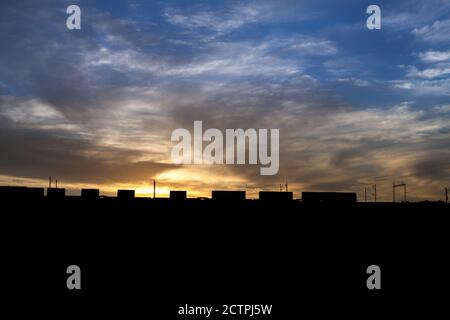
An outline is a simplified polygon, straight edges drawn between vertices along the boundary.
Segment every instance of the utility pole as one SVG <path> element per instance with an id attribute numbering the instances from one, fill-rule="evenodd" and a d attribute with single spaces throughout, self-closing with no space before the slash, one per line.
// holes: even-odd
<path id="1" fill-rule="evenodd" d="M 47 188 L 51 188 L 52 179 L 50 175 L 49 177 L 49 187 Z"/>
<path id="2" fill-rule="evenodd" d="M 367 187 L 364 188 L 365 196 L 365 202 L 367 202 Z"/>
<path id="3" fill-rule="evenodd" d="M 288 181 L 286 177 L 285 191 L 288 192 Z"/>
<path id="4" fill-rule="evenodd" d="M 55 183 L 55 187 L 58 188 L 58 180 L 56 179 Z"/>
<path id="5" fill-rule="evenodd" d="M 395 188 L 399 187 L 403 187 L 404 191 L 404 202 L 408 201 L 407 200 L 407 198 L 406 193 L 407 195 L 406 189 L 406 185 L 405 183 L 395 184 L 394 182 L 393 187 L 393 202 L 396 202 L 395 195 Z"/>
<path id="6" fill-rule="evenodd" d="M 155 199 L 156 191 L 156 181 L 154 178 L 153 183 L 153 199 Z"/>
<path id="7" fill-rule="evenodd" d="M 449 188 L 445 187 L 445 200 L 446 198 L 445 202 L 448 203 L 448 189 Z"/>
<path id="8" fill-rule="evenodd" d="M 374 201 L 377 202 L 377 186 L 378 185 L 374 184 Z"/>
<path id="9" fill-rule="evenodd" d="M 280 192 L 282 192 L 282 184 L 280 184 Z"/>

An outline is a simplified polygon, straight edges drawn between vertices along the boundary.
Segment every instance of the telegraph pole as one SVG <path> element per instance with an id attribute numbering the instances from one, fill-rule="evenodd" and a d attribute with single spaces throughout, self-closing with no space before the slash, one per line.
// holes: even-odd
<path id="1" fill-rule="evenodd" d="M 408 201 L 407 200 L 407 198 L 406 193 L 407 195 L 406 189 L 406 185 L 405 183 L 395 184 L 394 182 L 393 187 L 393 202 L 396 202 L 395 195 L 395 188 L 398 187 L 403 187 L 404 191 L 404 202 Z"/>
<path id="2" fill-rule="evenodd" d="M 364 188 L 365 196 L 365 202 L 367 202 L 367 187 Z"/>
<path id="3" fill-rule="evenodd" d="M 445 202 L 448 203 L 448 189 L 449 188 L 445 187 Z"/>
<path id="4" fill-rule="evenodd" d="M 378 185 L 374 184 L 374 201 L 377 202 L 377 186 Z"/>
<path id="5" fill-rule="evenodd" d="M 153 183 L 153 199 L 155 199 L 156 191 L 156 181 L 154 178 Z"/>

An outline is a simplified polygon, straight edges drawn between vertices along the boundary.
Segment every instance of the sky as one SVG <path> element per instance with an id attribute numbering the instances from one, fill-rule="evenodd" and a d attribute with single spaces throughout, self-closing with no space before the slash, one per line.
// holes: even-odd
<path id="1" fill-rule="evenodd" d="M 22 1 L 2 0 L 0 6 L 0 185 L 47 186 L 50 175 L 72 194 L 78 194 L 81 187 L 100 188 L 103 194 L 112 195 L 119 188 L 134 188 L 138 195 L 152 195 L 153 179 L 157 180 L 157 196 L 168 196 L 169 189 L 188 190 L 188 196 L 209 196 L 212 189 L 245 189 L 249 197 L 256 197 L 259 190 L 277 190 L 286 180 L 297 199 L 302 191 L 353 191 L 362 199 L 366 187 L 371 201 L 375 183 L 379 200 L 391 201 L 392 183 L 407 183 L 409 200 L 443 200 L 445 186 L 450 186 L 450 0 L 350 1 L 84 1 Z M 204 128 L 276 128 L 280 130 L 280 169 L 276 176 L 261 176 L 256 165 L 179 165 L 171 162 L 171 133 L 178 128 L 192 129 L 194 120 L 202 120 Z M 66 8 L 74 3 L 81 8 L 81 30 L 68 30 Z M 368 30 L 366 8 L 372 4 L 381 7 L 381 30 Z"/>

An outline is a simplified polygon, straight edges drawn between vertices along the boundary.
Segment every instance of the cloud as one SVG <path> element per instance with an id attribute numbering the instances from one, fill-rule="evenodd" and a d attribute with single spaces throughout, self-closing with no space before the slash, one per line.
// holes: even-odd
<path id="1" fill-rule="evenodd" d="M 358 75 L 358 77 L 364 76 L 365 77 L 370 76 L 371 71 L 366 67 L 366 63 L 356 56 L 348 57 L 350 56 L 339 56 L 337 57 L 331 57 L 323 62 L 323 66 L 326 71 L 336 77 L 343 79 L 347 79 L 356 78 L 355 75 Z"/>
<path id="2" fill-rule="evenodd" d="M 217 12 L 204 10 L 188 15 L 184 15 L 176 10 L 167 10 L 164 14 L 168 22 L 174 25 L 190 29 L 201 29 L 212 30 L 219 34 L 223 34 L 239 28 L 246 24 L 258 22 L 268 17 L 270 12 L 264 7 L 251 4 L 240 4 L 229 8 L 226 12 Z"/>
<path id="3" fill-rule="evenodd" d="M 5 96 L 0 96 L 0 114 L 8 118 L 11 122 L 30 127 L 35 127 L 48 128 L 54 126 L 58 126 L 61 128 L 65 125 L 70 125 L 59 111 L 47 104 L 43 103 L 38 99 L 22 99 L 4 95 Z"/>
<path id="4" fill-rule="evenodd" d="M 421 178 L 414 169 L 419 164 L 427 161 L 432 162 L 444 159 L 443 154 L 449 156 L 449 113 L 438 115 L 438 107 L 434 115 L 425 109 L 414 110 L 411 103 L 404 103 L 385 110 L 372 109 L 358 110 L 315 110 L 313 106 L 302 106 L 294 107 L 297 112 L 295 117 L 290 116 L 292 107 L 268 114 L 272 126 L 280 128 L 281 142 L 281 167 L 279 177 L 257 177 L 251 168 L 236 168 L 235 171 L 245 175 L 252 187 L 277 189 L 276 181 L 282 182 L 287 176 L 293 190 L 359 190 L 363 187 L 378 182 L 380 188 L 388 186 L 396 179 L 404 179 L 412 187 L 420 184 Z M 425 196 L 428 192 L 422 185 L 415 197 Z M 438 189 L 442 180 L 437 178 L 430 183 Z M 438 166 L 439 170 L 446 176 L 445 166 Z M 389 198 L 389 190 L 384 189 L 383 197 Z M 435 156 L 433 152 L 437 147 L 440 151 Z"/>
<path id="5" fill-rule="evenodd" d="M 432 182 L 442 180 L 446 180 L 450 179 L 450 161 L 449 156 L 447 152 L 437 152 L 431 156 L 427 156 L 421 159 L 414 163 L 413 168 L 414 175 L 418 178 L 424 181 L 428 182 Z"/>
<path id="6" fill-rule="evenodd" d="M 426 68 L 422 69 L 412 65 L 405 66 L 400 64 L 399 68 L 406 70 L 405 75 L 406 79 L 389 81 L 393 87 L 398 89 L 405 90 L 416 96 L 420 95 L 441 96 L 450 96 L 450 90 L 450 64 L 446 61 L 447 57 L 447 53 L 443 51 L 434 51 L 430 50 L 420 53 L 418 56 L 421 62 L 425 62 L 428 66 Z"/>
<path id="7" fill-rule="evenodd" d="M 419 29 L 421 28 L 416 26 L 422 26 L 433 23 L 437 20 L 441 19 L 450 8 L 450 3 L 446 0 L 430 0 L 425 2 L 420 0 L 410 0 L 406 1 L 401 1 L 390 3 L 383 7 L 383 11 L 385 15 L 382 19 L 382 23 L 393 30 L 396 30 L 400 32 L 410 29 Z"/>
<path id="8" fill-rule="evenodd" d="M 424 41 L 436 43 L 448 42 L 449 40 L 448 35 L 450 31 L 450 19 L 448 20 L 444 20 L 442 21 L 438 20 L 433 23 L 432 24 L 417 28 L 414 28 L 411 33 L 415 36 L 419 38 Z"/>
<path id="9" fill-rule="evenodd" d="M 336 80 L 339 82 L 348 83 L 349 83 L 355 86 L 360 87 L 366 87 L 369 85 L 369 81 L 360 79 L 358 78 L 340 78 Z"/>
<path id="10" fill-rule="evenodd" d="M 300 39 L 296 39 L 290 40 L 293 42 L 290 47 L 291 49 L 296 50 L 301 54 L 320 55 L 318 56 L 324 55 L 324 56 L 328 55 L 332 55 L 337 54 L 338 50 L 332 41 L 322 39 L 303 37 L 298 38 Z"/>
<path id="11" fill-rule="evenodd" d="M 420 59 L 425 62 L 430 63 L 438 62 L 442 62 L 450 60 L 450 51 L 438 51 L 428 50 L 430 51 L 423 52 L 419 54 Z"/>
<path id="12" fill-rule="evenodd" d="M 418 70 L 416 67 L 412 66 L 408 67 L 407 77 L 431 79 L 444 76 L 445 75 L 450 74 L 450 66 L 448 65 L 436 65 L 436 67 L 424 69 L 425 70 Z"/>
<path id="13" fill-rule="evenodd" d="M 446 78 L 446 79 L 420 80 L 395 80 L 390 82 L 394 88 L 396 88 L 404 90 L 408 90 L 412 95 L 419 96 L 424 96 L 428 95 L 435 96 L 450 96 L 450 79 Z"/>
<path id="14" fill-rule="evenodd" d="M 176 167 L 172 165 L 147 161 L 137 161 L 143 152 L 138 150 L 100 146 L 94 141 L 80 135 L 70 134 L 66 132 L 57 130 L 45 131 L 33 129 L 19 128 L 15 126 L 11 127 L 4 119 L 0 131 L 0 147 L 2 151 L 0 158 L 0 173 L 11 176 L 42 179 L 50 175 L 66 182 L 105 183 L 135 183 L 141 181 L 145 181 L 160 172 Z"/>
<path id="15" fill-rule="evenodd" d="M 316 12 L 310 12 L 306 13 L 303 9 L 303 3 L 291 1 L 270 1 L 262 0 L 260 1 L 240 1 L 226 2 L 219 5 L 201 3 L 184 10 L 170 5 L 165 8 L 163 15 L 168 23 L 188 31 L 192 34 L 196 35 L 200 34 L 204 35 L 202 41 L 207 42 L 253 25 L 260 25 L 272 23 L 284 23 L 304 21 L 315 19 L 320 15 Z"/>

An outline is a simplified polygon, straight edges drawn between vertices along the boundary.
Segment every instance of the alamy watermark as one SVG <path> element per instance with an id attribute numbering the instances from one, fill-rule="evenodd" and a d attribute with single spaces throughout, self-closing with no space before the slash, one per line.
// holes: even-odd
<path id="1" fill-rule="evenodd" d="M 67 29 L 72 30 L 81 30 L 81 8 L 77 5 L 73 5 L 67 6 L 66 13 L 70 15 L 66 20 Z M 367 18 L 366 25 L 369 30 L 377 30 L 381 29 L 381 8 L 377 5 L 371 5 L 366 8 L 366 13 L 371 15 Z"/>
<path id="2" fill-rule="evenodd" d="M 81 270 L 79 266 L 77 265 L 71 265 L 67 267 L 66 273 L 70 275 L 67 279 L 66 284 L 66 285 L 69 290 L 73 290 L 75 289 L 80 290 L 81 288 Z"/>
<path id="3" fill-rule="evenodd" d="M 193 138 L 189 130 L 182 128 L 175 129 L 172 133 L 171 138 L 171 142 L 179 142 L 172 149 L 171 156 L 172 162 L 176 164 L 239 164 L 261 165 L 260 172 L 261 175 L 274 175 L 278 173 L 279 167 L 279 129 L 255 129 L 251 128 L 247 129 L 225 129 L 225 142 L 224 136 L 221 130 L 213 128 L 207 129 L 204 133 L 202 121 L 194 121 L 194 128 Z M 204 147 L 203 142 L 210 142 Z"/>
<path id="4" fill-rule="evenodd" d="M 71 5 L 67 7 L 66 12 L 66 13 L 71 15 L 66 19 L 66 25 L 67 29 L 72 30 L 77 29 L 75 30 L 80 30 L 81 28 L 81 10 L 79 6 L 77 5 Z"/>
<path id="5" fill-rule="evenodd" d="M 366 22 L 366 25 L 369 30 L 375 30 L 373 29 L 380 30 L 381 28 L 381 8 L 377 5 L 371 5 L 367 8 L 366 12 L 367 14 L 371 14 L 368 18 Z"/>

